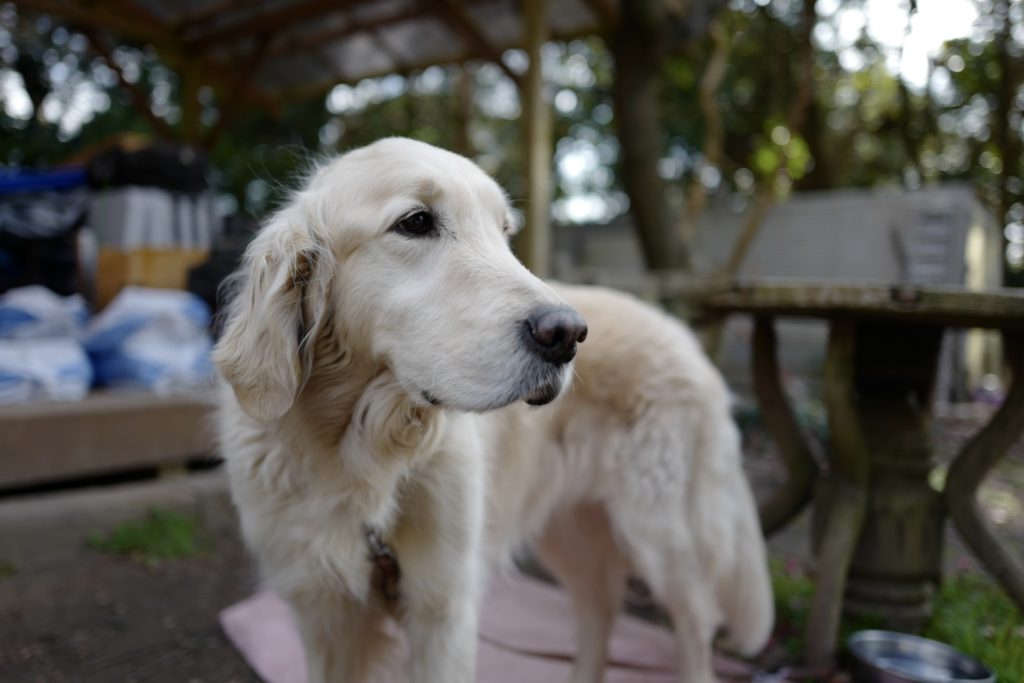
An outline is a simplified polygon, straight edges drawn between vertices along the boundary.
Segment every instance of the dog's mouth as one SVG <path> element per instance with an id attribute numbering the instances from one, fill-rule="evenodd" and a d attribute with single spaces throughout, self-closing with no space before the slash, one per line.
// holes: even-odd
<path id="1" fill-rule="evenodd" d="M 566 367 L 555 369 L 549 369 L 542 377 L 535 380 L 535 384 L 522 396 L 522 400 L 530 406 L 543 406 L 555 400 L 561 393 L 565 385 Z"/>
<path id="2" fill-rule="evenodd" d="M 506 391 L 481 402 L 468 402 L 463 399 L 413 385 L 408 387 L 410 395 L 414 401 L 425 407 L 446 408 L 480 413 L 502 408 L 520 400 L 531 406 L 541 406 L 551 403 L 561 394 L 566 384 L 567 373 L 571 372 L 572 363 L 559 366 L 548 364 L 535 364 L 514 383 L 506 386 Z"/>
<path id="3" fill-rule="evenodd" d="M 532 406 L 542 406 L 551 402 L 557 398 L 561 392 L 562 388 L 562 382 L 558 381 L 539 387 L 524 397 L 524 402 Z"/>

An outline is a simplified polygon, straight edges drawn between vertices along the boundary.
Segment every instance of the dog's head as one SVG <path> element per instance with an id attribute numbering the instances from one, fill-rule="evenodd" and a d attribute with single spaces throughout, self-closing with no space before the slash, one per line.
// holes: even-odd
<path id="1" fill-rule="evenodd" d="M 335 338 L 335 351 L 354 361 L 387 367 L 415 400 L 467 411 L 492 410 L 520 400 L 539 405 L 553 400 L 568 382 L 577 345 L 587 333 L 581 316 L 517 261 L 509 249 L 510 219 L 508 200 L 497 184 L 468 159 L 419 142 L 392 137 L 353 151 L 320 168 L 286 206 L 267 223 L 247 250 L 243 274 L 246 285 L 236 296 L 225 332 L 215 351 L 215 361 L 247 414 L 260 421 L 274 420 L 288 411 L 305 381 L 317 366 L 316 351 L 325 335 Z"/>

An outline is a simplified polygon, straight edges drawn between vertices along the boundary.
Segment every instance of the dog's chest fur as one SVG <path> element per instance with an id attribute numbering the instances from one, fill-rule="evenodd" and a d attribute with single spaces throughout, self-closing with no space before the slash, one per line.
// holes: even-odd
<path id="1" fill-rule="evenodd" d="M 273 555 L 268 566 L 303 562 L 310 549 L 329 574 L 335 574 L 354 596 L 367 597 L 373 563 L 365 529 L 372 529 L 386 543 L 399 522 L 410 481 L 423 476 L 440 450 L 447 417 L 437 408 L 414 405 L 389 373 L 374 376 L 371 370 L 325 365 L 307 384 L 292 411 L 272 424 L 261 424 L 247 417 L 232 400 L 223 401 L 222 426 L 223 451 L 229 455 L 233 494 L 240 510 L 246 511 L 241 520 L 246 536 L 265 539 L 252 545 L 260 555 Z M 310 568 L 296 568 L 297 577 Z M 247 504 L 253 499 L 259 499 L 259 505 Z"/>

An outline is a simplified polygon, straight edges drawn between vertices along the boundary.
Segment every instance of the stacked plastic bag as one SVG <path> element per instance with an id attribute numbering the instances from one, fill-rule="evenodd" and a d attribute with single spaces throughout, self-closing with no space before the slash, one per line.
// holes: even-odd
<path id="1" fill-rule="evenodd" d="M 11 290 L 0 297 L 0 403 L 14 403 L 40 399 L 79 400 L 88 392 L 92 379 L 91 365 L 81 343 L 88 312 L 84 300 L 79 296 L 60 297 L 42 286 L 30 286 Z"/>
<path id="2" fill-rule="evenodd" d="M 210 318 L 209 310 L 204 302 L 191 293 L 183 291 L 129 287 L 122 290 L 113 302 L 88 324 L 84 345 L 93 364 L 97 386 L 133 386 L 164 393 L 194 388 L 208 383 L 213 371 L 209 356 L 212 345 L 207 329 Z"/>
<path id="3" fill-rule="evenodd" d="M 84 300 L 79 295 L 61 297 L 41 286 L 13 289 L 0 297 L 0 404 L 40 400 L 81 400 L 92 386 L 138 388 L 164 394 L 207 386 L 213 374 L 209 356 L 212 343 L 207 331 L 210 315 L 206 304 L 189 292 L 131 287 L 125 289 L 100 314 L 90 319 Z"/>

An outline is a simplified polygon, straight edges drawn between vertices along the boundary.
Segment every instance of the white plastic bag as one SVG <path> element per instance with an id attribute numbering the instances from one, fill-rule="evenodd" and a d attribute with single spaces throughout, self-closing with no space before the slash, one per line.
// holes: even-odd
<path id="1" fill-rule="evenodd" d="M 80 295 L 62 297 L 42 286 L 35 285 L 12 289 L 0 296 L 0 339 L 79 338 L 88 317 L 88 310 L 84 300 Z"/>
<path id="2" fill-rule="evenodd" d="M 92 379 L 91 365 L 81 344 L 73 338 L 54 338 L 50 339 L 0 339 L 0 405 L 38 400 L 81 400 L 88 393 Z"/>
<path id="3" fill-rule="evenodd" d="M 205 303 L 193 294 L 183 291 L 128 287 L 121 291 L 108 307 L 88 324 L 85 337 L 85 347 L 93 364 L 96 382 L 99 386 L 132 386 L 163 393 L 192 389 L 206 385 L 212 380 L 213 370 L 209 355 L 212 345 L 207 329 L 210 313 Z"/>

